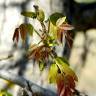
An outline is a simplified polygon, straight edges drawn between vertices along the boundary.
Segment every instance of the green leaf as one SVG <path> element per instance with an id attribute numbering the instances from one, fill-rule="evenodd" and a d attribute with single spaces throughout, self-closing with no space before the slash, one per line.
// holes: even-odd
<path id="1" fill-rule="evenodd" d="M 36 18 L 36 13 L 34 12 L 21 12 L 21 15 L 32 18 L 34 18 L 32 19 Z"/>
<path id="2" fill-rule="evenodd" d="M 61 25 L 65 22 L 66 18 L 65 16 L 63 17 L 58 19 L 56 23 L 57 26 L 60 26 Z"/>
<path id="3" fill-rule="evenodd" d="M 57 57 L 59 60 L 59 62 L 63 63 L 63 62 L 69 66 L 70 65 L 67 59 L 63 57 Z"/>
<path id="4" fill-rule="evenodd" d="M 54 38 L 52 39 L 57 39 L 57 26 L 53 25 L 52 22 L 50 22 L 49 31 L 50 36 Z"/>
<path id="5" fill-rule="evenodd" d="M 45 66 L 44 62 L 39 62 L 39 67 L 40 71 L 43 71 Z"/>
<path id="6" fill-rule="evenodd" d="M 54 38 L 52 37 L 54 36 L 50 36 L 47 38 L 48 46 L 52 47 L 50 46 L 56 46 L 57 44 Z"/>
<path id="7" fill-rule="evenodd" d="M 72 69 L 65 63 L 67 62 L 63 62 L 62 59 L 61 59 L 57 57 L 56 59 L 55 57 L 55 61 L 57 65 L 60 69 L 62 73 L 73 77 L 74 79 L 74 80 L 78 81 L 78 79 L 76 75 Z"/>
<path id="8" fill-rule="evenodd" d="M 29 34 L 31 37 L 33 35 L 33 31 L 34 29 L 32 25 L 30 24 L 26 24 L 26 27 Z"/>
<path id="9" fill-rule="evenodd" d="M 60 13 L 56 13 L 58 12 L 54 13 L 49 17 L 49 20 L 53 23 L 51 24 L 56 25 L 57 20 L 60 18 L 64 17 L 64 15 Z"/>
<path id="10" fill-rule="evenodd" d="M 38 10 L 37 15 L 37 19 L 41 22 L 43 22 L 45 18 L 45 14 L 44 14 L 43 10 L 39 9 L 41 10 Z"/>
<path id="11" fill-rule="evenodd" d="M 56 79 L 58 72 L 58 68 L 56 64 L 52 64 L 49 70 L 48 79 L 50 83 L 56 83 Z"/>

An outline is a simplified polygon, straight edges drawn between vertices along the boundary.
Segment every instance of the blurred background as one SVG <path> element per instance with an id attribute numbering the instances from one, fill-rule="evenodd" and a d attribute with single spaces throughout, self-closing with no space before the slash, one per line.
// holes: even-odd
<path id="1" fill-rule="evenodd" d="M 33 61 L 28 61 L 24 60 L 22 64 L 22 60 L 25 58 L 22 58 L 23 50 L 21 49 L 21 45 L 19 45 L 20 47 L 16 49 L 14 48 L 14 44 L 12 40 L 13 35 L 14 33 L 14 29 L 18 27 L 21 23 L 26 23 L 30 22 L 35 24 L 34 25 L 36 28 L 38 25 L 38 23 L 34 23 L 34 20 L 29 19 L 22 16 L 21 15 L 20 13 L 23 11 L 27 10 L 29 11 L 34 10 L 33 7 L 33 5 L 37 5 L 42 9 L 44 10 L 46 17 L 46 19 L 51 14 L 55 12 L 59 12 L 65 14 L 66 16 L 66 9 L 64 5 L 64 4 L 66 1 L 70 3 L 71 5 L 74 4 L 69 2 L 70 0 L 0 0 L 0 58 L 6 58 L 10 53 L 14 54 L 14 58 L 13 58 L 6 60 L 0 60 L 0 69 L 10 70 L 15 73 L 21 75 L 25 76 L 27 79 L 31 80 L 44 87 L 49 87 L 48 83 L 45 82 L 46 80 L 45 76 L 46 78 L 47 71 L 45 70 L 41 76 L 41 73 L 39 71 L 38 65 L 37 67 L 35 64 L 35 66 L 30 63 Z M 65 56 L 69 61 L 72 68 L 73 68 L 77 75 L 79 79 L 79 80 L 77 84 L 77 89 L 81 91 L 81 92 L 85 92 L 89 96 L 96 96 L 96 75 L 95 77 L 96 71 L 96 29 L 91 28 L 85 31 L 86 30 L 76 30 L 73 32 L 74 34 L 73 44 L 72 48 L 69 48 L 66 44 L 66 42 L 64 47 L 59 46 L 56 48 L 58 55 L 63 56 Z M 13 86 L 9 84 L 5 81 L 1 79 L 0 80 L 0 89 L 5 88 L 6 88 L 10 85 L 12 89 L 11 90 L 12 93 L 15 94 L 14 96 L 16 96 L 16 91 L 19 88 L 15 87 L 13 89 Z M 90 3 L 90 2 L 95 4 L 96 2 L 96 0 L 91 1 L 89 0 L 88 1 L 86 0 L 76 0 L 76 2 L 83 3 Z M 31 38 L 29 42 L 34 41 L 32 42 L 36 42 L 37 38 L 36 40 L 37 37 L 36 37 L 31 40 Z M 16 63 L 19 58 L 21 64 L 18 64 Z M 95 11 L 94 11 L 96 14 L 96 7 L 95 5 Z M 88 15 L 89 17 L 89 13 L 87 11 Z M 81 15 L 81 19 L 83 18 Z M 78 18 L 77 21 L 78 23 Z M 20 54 L 21 52 L 21 56 Z"/>

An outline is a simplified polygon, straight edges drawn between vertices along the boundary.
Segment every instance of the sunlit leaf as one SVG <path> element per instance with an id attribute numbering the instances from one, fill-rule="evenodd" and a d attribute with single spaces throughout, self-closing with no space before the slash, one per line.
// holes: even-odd
<path id="1" fill-rule="evenodd" d="M 56 64 L 52 64 L 49 70 L 48 79 L 50 83 L 56 83 L 56 79 L 58 72 L 58 68 Z"/>
<path id="2" fill-rule="evenodd" d="M 49 36 L 51 37 L 47 37 L 47 42 L 49 47 L 50 46 L 51 47 L 52 46 L 56 46 L 57 44 L 54 38 L 52 37 L 54 36 Z"/>
<path id="3" fill-rule="evenodd" d="M 16 28 L 14 33 L 13 36 L 13 42 L 16 38 L 16 40 L 18 44 L 19 36 L 19 28 Z"/>
<path id="4" fill-rule="evenodd" d="M 58 19 L 63 17 L 64 15 L 60 13 L 56 13 L 58 12 L 54 13 L 49 17 L 49 18 L 53 25 L 56 25 L 56 23 Z"/>
<path id="5" fill-rule="evenodd" d="M 59 18 L 56 23 L 57 26 L 59 26 L 64 23 L 65 23 L 66 17 L 61 17 L 63 18 Z"/>
<path id="6" fill-rule="evenodd" d="M 41 10 L 38 10 L 37 15 L 37 19 L 42 22 L 43 22 L 45 18 L 45 14 L 44 14 L 43 10 L 39 9 Z"/>
<path id="7" fill-rule="evenodd" d="M 56 63 L 60 69 L 62 73 L 66 74 L 67 75 L 71 76 L 75 79 L 74 80 L 78 81 L 78 79 L 75 73 L 66 63 L 67 62 L 63 62 L 62 59 L 61 59 L 57 57 L 56 60 L 55 58 Z"/>
<path id="8" fill-rule="evenodd" d="M 71 25 L 66 23 L 62 24 L 59 26 L 60 29 L 68 31 L 69 30 L 73 30 L 75 28 Z"/>
<path id="9" fill-rule="evenodd" d="M 63 63 L 63 62 L 69 66 L 70 65 L 68 61 L 65 57 L 58 57 L 59 61 Z"/>
<path id="10" fill-rule="evenodd" d="M 32 18 L 34 18 L 32 19 L 36 18 L 36 13 L 34 12 L 21 12 L 21 15 Z"/>
<path id="11" fill-rule="evenodd" d="M 53 25 L 52 22 L 50 22 L 49 31 L 50 36 L 54 39 L 57 39 L 57 26 Z"/>

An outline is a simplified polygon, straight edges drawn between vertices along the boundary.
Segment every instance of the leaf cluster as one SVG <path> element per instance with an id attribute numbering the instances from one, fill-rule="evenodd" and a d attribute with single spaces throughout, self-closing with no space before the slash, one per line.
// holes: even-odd
<path id="1" fill-rule="evenodd" d="M 49 82 L 52 83 L 56 83 L 57 85 L 58 92 L 59 96 L 72 96 L 72 94 L 75 88 L 75 82 L 79 80 L 78 79 L 76 75 L 72 69 L 70 67 L 68 62 L 65 58 L 57 56 L 57 54 L 54 49 L 55 46 L 59 46 L 58 45 L 63 43 L 63 39 L 65 36 L 65 38 L 68 43 L 69 47 L 71 47 L 72 38 L 69 32 L 68 31 L 73 29 L 73 26 L 69 25 L 66 21 L 66 17 L 63 14 L 59 13 L 56 12 L 49 16 L 49 17 L 46 21 L 45 19 L 45 15 L 44 11 L 37 6 L 35 4 L 34 9 L 35 7 L 35 12 L 22 12 L 21 15 L 23 15 L 23 16 L 38 20 L 42 28 L 37 31 L 32 24 L 22 24 L 17 28 L 15 30 L 13 37 L 13 41 L 17 40 L 16 41 L 16 43 L 18 43 L 20 36 L 23 42 L 24 43 L 26 39 L 27 33 L 28 35 L 33 37 L 34 32 L 39 36 L 41 40 L 35 44 L 30 44 L 28 49 L 26 53 L 26 56 L 30 59 L 34 59 L 39 64 L 41 72 L 42 71 L 51 59 L 52 63 L 53 64 L 50 64 L 49 72 L 48 77 Z"/>

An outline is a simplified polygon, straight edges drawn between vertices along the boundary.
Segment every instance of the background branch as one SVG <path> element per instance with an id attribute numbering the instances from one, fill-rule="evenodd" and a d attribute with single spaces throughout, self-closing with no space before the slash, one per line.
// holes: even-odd
<path id="1" fill-rule="evenodd" d="M 2 78 L 2 79 L 13 82 L 14 84 L 16 84 L 22 87 L 22 88 L 25 88 L 30 91 L 29 89 L 29 85 L 30 85 L 31 88 L 34 93 L 38 93 L 38 92 L 44 95 L 43 96 L 57 96 L 58 95 L 52 91 L 48 89 L 43 88 L 33 83 L 31 81 L 27 80 L 24 78 L 20 76 L 17 75 L 12 73 L 12 72 L 8 72 L 6 70 L 0 70 L 0 78 Z M 28 84 L 29 84 L 29 85 Z"/>

